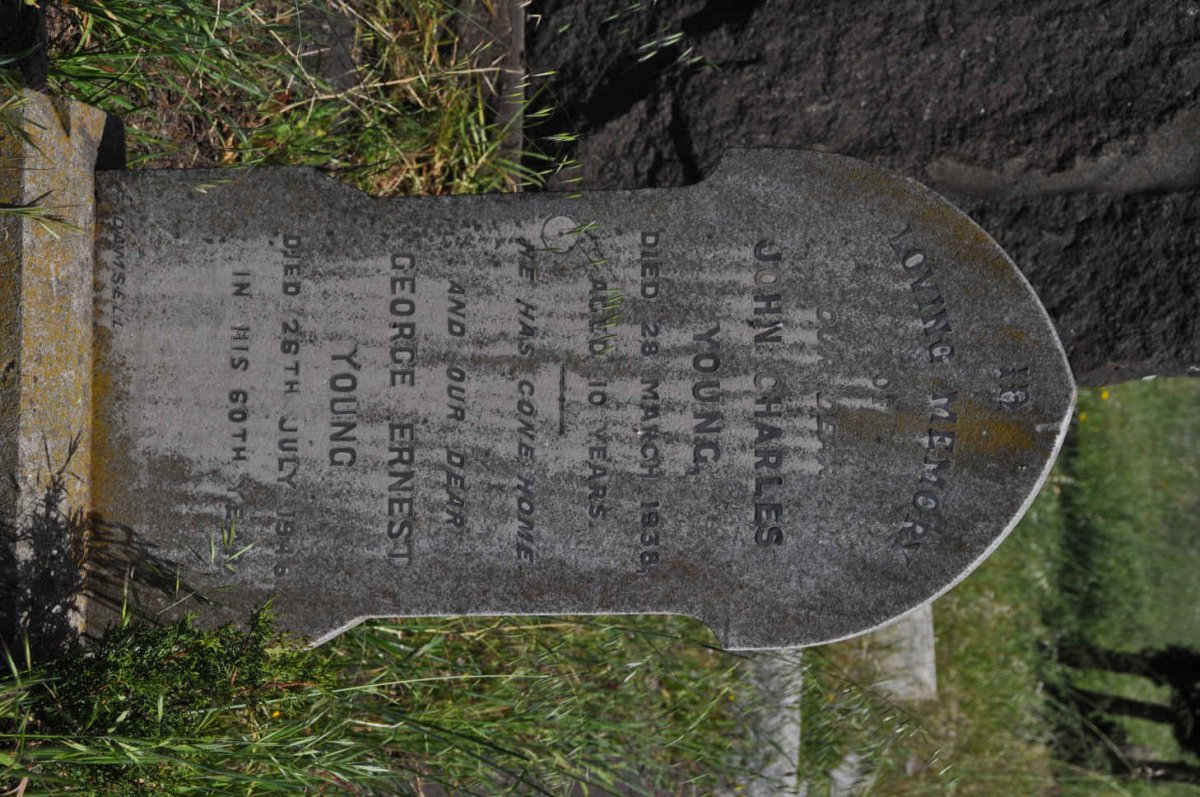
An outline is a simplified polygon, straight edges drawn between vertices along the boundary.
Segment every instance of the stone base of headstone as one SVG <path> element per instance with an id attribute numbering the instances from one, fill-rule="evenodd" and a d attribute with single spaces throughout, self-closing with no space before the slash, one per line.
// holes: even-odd
<path id="1" fill-rule="evenodd" d="M 876 780 L 875 774 L 864 770 L 864 759 L 856 752 L 850 752 L 843 759 L 829 774 L 829 782 L 828 797 L 859 797 L 866 794 L 873 786 Z"/>
<path id="2" fill-rule="evenodd" d="M 877 674 L 871 688 L 889 699 L 898 702 L 912 702 L 937 699 L 936 657 L 932 604 L 925 604 L 894 623 L 864 636 L 861 642 Z M 876 775 L 867 769 L 866 762 L 858 752 L 851 751 L 824 777 L 828 797 L 856 797 L 869 793 L 876 780 Z M 808 797 L 813 783 L 805 779 L 799 786 L 798 794 Z"/>
<path id="3" fill-rule="evenodd" d="M 92 300 L 94 207 L 93 172 L 105 125 L 105 113 L 83 104 L 30 92 L 0 97 L 6 119 L 0 126 L 0 328 L 0 471 L 5 479 L 0 495 L 2 527 L 0 626 L 9 645 L 27 632 L 38 646 L 52 645 L 78 627 L 79 533 L 88 504 L 92 447 Z"/>
<path id="4" fill-rule="evenodd" d="M 801 721 L 802 671 L 801 650 L 786 650 L 747 654 L 743 671 L 751 686 L 751 700 L 742 721 L 752 728 L 753 740 L 747 747 L 753 755 L 740 763 L 746 770 L 755 773 L 753 778 L 739 784 L 739 790 L 721 793 L 729 796 L 766 797 L 802 794 L 797 772 L 800 752 Z"/>
<path id="5" fill-rule="evenodd" d="M 937 700 L 936 660 L 932 605 L 926 604 L 892 624 L 870 634 L 862 640 L 877 667 L 878 679 L 874 684 L 875 690 L 894 701 L 905 702 Z"/>

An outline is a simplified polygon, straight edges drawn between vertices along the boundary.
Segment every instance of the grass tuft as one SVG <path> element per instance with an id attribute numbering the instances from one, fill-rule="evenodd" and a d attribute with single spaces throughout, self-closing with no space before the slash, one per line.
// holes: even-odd
<path id="1" fill-rule="evenodd" d="M 704 793 L 740 775 L 726 763 L 744 733 L 734 712 L 746 695 L 738 671 L 740 659 L 707 645 L 708 631 L 690 621 L 658 618 L 594 619 L 508 618 L 398 621 L 368 624 L 315 651 L 279 634 L 269 612 L 256 612 L 246 629 L 199 630 L 189 618 L 160 629 L 133 625 L 112 630 L 88 648 L 77 647 L 42 669 L 9 660 L 10 674 L 0 681 L 0 787 L 38 794 L 155 795 L 228 794 L 412 794 L 433 783 L 463 794 L 563 794 L 575 788 L 606 787 L 644 795 L 688 787 Z"/>
<path id="2" fill-rule="evenodd" d="M 488 121 L 481 97 L 492 71 L 477 54 L 461 50 L 453 33 L 456 11 L 445 0 L 374 0 L 210 2 L 199 0 L 79 0 L 50 7 L 52 34 L 49 89 L 97 106 L 124 118 L 130 130 L 130 167 L 309 165 L 328 171 L 372 194 L 469 193 L 510 190 L 541 181 L 544 172 L 500 151 L 506 131 Z M 321 72 L 318 21 L 327 14 L 341 15 L 358 29 L 350 45 L 358 62 L 357 77 L 347 88 Z"/>

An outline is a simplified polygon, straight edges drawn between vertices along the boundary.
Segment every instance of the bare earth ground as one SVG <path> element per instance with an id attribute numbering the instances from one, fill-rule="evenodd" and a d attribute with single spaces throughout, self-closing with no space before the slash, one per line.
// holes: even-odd
<path id="1" fill-rule="evenodd" d="M 936 4 L 914 0 L 869 0 L 857 3 L 805 0 L 683 0 L 636 6 L 624 0 L 537 0 L 529 8 L 528 71 L 557 73 L 544 87 L 546 100 L 557 108 L 549 129 L 582 134 L 572 153 L 580 161 L 584 188 L 679 185 L 700 180 L 730 146 L 809 147 L 867 159 L 918 179 L 949 196 L 998 240 L 1034 285 L 1059 329 L 1080 383 L 1096 384 L 1153 374 L 1200 372 L 1200 141 L 1200 0 L 1164 4 L 1146 0 L 1027 0 L 1002 4 L 973 0 Z"/>

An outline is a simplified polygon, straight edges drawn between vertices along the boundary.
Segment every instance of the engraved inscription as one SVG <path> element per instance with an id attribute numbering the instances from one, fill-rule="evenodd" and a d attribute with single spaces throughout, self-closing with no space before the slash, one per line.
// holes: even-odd
<path id="1" fill-rule="evenodd" d="M 639 380 L 637 442 L 639 452 L 638 466 L 642 481 L 641 499 L 639 505 L 639 529 L 636 573 L 649 576 L 658 567 L 661 557 L 658 548 L 661 542 L 662 526 L 662 512 L 658 481 L 664 477 L 663 454 L 660 447 L 660 420 L 662 409 L 660 386 L 661 378 L 657 363 L 661 348 L 658 340 L 664 329 L 659 307 L 663 294 L 663 256 L 660 248 L 663 232 L 642 230 L 639 235 L 639 292 L 643 313 L 640 329 L 639 350 L 645 364 Z"/>
<path id="2" fill-rule="evenodd" d="M 388 560 L 396 564 L 411 565 L 414 560 L 414 542 L 419 481 L 416 463 L 417 434 L 415 420 L 417 409 L 409 402 L 401 402 L 405 408 L 400 417 L 389 419 L 387 438 L 387 488 L 385 494 L 385 531 Z M 416 302 L 417 283 L 416 260 L 412 254 L 392 253 L 389 258 L 388 289 L 388 386 L 403 398 L 411 396 L 416 386 L 417 345 Z"/>
<path id="3" fill-rule="evenodd" d="M 388 485 L 386 495 L 387 537 L 390 543 L 387 556 L 390 560 L 411 565 L 413 558 L 413 537 L 415 522 L 417 482 L 415 466 L 416 433 L 414 423 L 391 421 L 388 426 Z"/>
<path id="4" fill-rule="evenodd" d="M 661 406 L 660 381 L 644 375 L 641 379 L 640 407 L 641 419 L 637 429 L 639 441 L 641 474 L 643 478 L 655 479 L 664 476 L 662 452 L 660 448 L 660 426 Z"/>
<path id="5" fill-rule="evenodd" d="M 537 554 L 538 530 L 536 517 L 537 497 L 535 492 L 537 448 L 537 408 L 534 402 L 535 386 L 533 382 L 524 378 L 517 381 L 515 398 L 516 420 L 516 454 L 520 465 L 515 486 L 515 551 L 518 562 L 535 562 Z M 517 298 L 517 323 L 518 327 L 517 350 L 518 358 L 531 362 L 537 350 L 538 323 L 537 308 L 534 303 Z M 518 284 L 536 286 L 538 273 L 532 249 L 527 247 L 519 254 L 517 268 Z"/>
<path id="6" fill-rule="evenodd" d="M 754 374 L 755 399 L 754 418 L 755 433 L 753 478 L 754 482 L 754 505 L 753 510 L 754 542 L 760 546 L 781 545 L 785 539 L 784 524 L 786 488 L 784 462 L 784 427 L 781 420 L 786 398 L 784 378 L 775 370 Z M 763 265 L 755 269 L 753 297 L 755 334 L 754 345 L 756 356 L 770 363 L 777 357 L 776 348 L 784 343 L 783 269 L 777 265 Z M 754 246 L 754 257 L 758 264 L 779 264 L 783 254 L 773 250 L 773 241 L 761 240 Z"/>
<path id="7" fill-rule="evenodd" d="M 443 471 L 444 515 L 442 524 L 462 531 L 467 525 L 465 494 L 467 490 L 466 471 L 466 453 L 446 447 Z"/>
<path id="8" fill-rule="evenodd" d="M 937 532 L 941 525 L 939 518 L 944 514 L 944 496 L 953 462 L 958 416 L 955 406 L 958 396 L 956 391 L 932 395 L 929 401 L 929 426 L 925 438 L 923 467 L 918 486 L 912 497 L 912 508 L 905 516 L 894 544 L 903 551 L 918 548 L 931 533 Z"/>
<path id="9" fill-rule="evenodd" d="M 692 384 L 691 397 L 700 404 L 692 413 L 694 441 L 692 448 L 692 463 L 686 473 L 691 476 L 697 475 L 702 468 L 720 460 L 722 452 L 720 437 L 723 428 L 724 414 L 721 404 L 722 398 L 719 372 L 721 364 L 719 335 L 722 329 L 718 323 L 705 331 L 693 335 L 693 342 L 701 344 L 701 350 L 693 356 L 691 365 L 696 377 Z"/>
<path id="10" fill-rule="evenodd" d="M 328 405 L 329 414 L 328 461 L 331 467 L 353 466 L 358 460 L 358 438 L 357 434 L 359 405 L 358 396 L 358 375 L 361 365 L 356 358 L 358 354 L 358 347 L 356 343 L 349 352 L 331 355 L 331 365 L 334 371 L 329 380 L 328 386 L 330 391 Z"/>
<path id="11" fill-rule="evenodd" d="M 996 369 L 995 375 L 999 384 L 999 391 L 998 400 L 1001 408 L 1008 412 L 1012 412 L 1020 409 L 1028 404 L 1030 400 L 1030 390 L 1029 367 L 1011 368 L 1013 369 Z"/>
<path id="12" fill-rule="evenodd" d="M 124 326 L 124 304 L 127 275 L 126 248 L 126 219 L 120 215 L 113 215 L 109 221 L 110 238 L 109 261 L 110 274 L 109 278 L 110 294 L 108 321 L 114 329 Z"/>
<path id="13" fill-rule="evenodd" d="M 588 458 L 587 462 L 588 472 L 587 481 L 587 509 L 590 527 L 604 521 L 608 513 L 607 505 L 611 464 L 608 444 L 609 438 L 608 425 L 603 425 L 589 432 Z M 597 395 L 594 389 L 588 396 Z"/>
<path id="14" fill-rule="evenodd" d="M 955 352 L 953 329 L 942 291 L 937 281 L 934 266 L 923 249 L 914 244 L 911 225 L 906 225 L 902 231 L 888 240 L 910 282 L 910 287 L 915 299 L 925 336 L 930 362 L 949 363 L 954 360 Z"/>
<path id="15" fill-rule="evenodd" d="M 247 462 L 249 458 L 249 402 L 251 383 L 245 376 L 250 367 L 251 327 L 248 323 L 239 320 L 230 325 L 229 368 L 239 376 L 235 381 L 236 387 L 228 392 L 228 405 L 225 415 L 230 425 L 230 461 L 236 463 Z M 231 295 L 236 300 L 243 300 L 251 296 L 253 273 L 235 266 L 231 271 Z M 244 311 L 244 301 L 238 301 L 233 304 L 240 316 Z"/>

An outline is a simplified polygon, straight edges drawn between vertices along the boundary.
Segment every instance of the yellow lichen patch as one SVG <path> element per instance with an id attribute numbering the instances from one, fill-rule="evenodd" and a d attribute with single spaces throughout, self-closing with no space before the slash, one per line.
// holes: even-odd
<path id="1" fill-rule="evenodd" d="M 979 402 L 964 400 L 956 406 L 957 416 L 953 425 L 931 418 L 927 411 L 885 412 L 871 409 L 845 408 L 839 413 L 838 432 L 845 442 L 866 446 L 873 442 L 892 444 L 898 440 L 912 440 L 914 454 L 918 452 L 928 430 L 934 428 L 953 431 L 956 437 L 955 458 L 983 458 L 989 461 L 1007 463 L 1014 459 L 1025 461 L 1033 454 L 1045 457 L 1052 440 L 1039 438 L 1027 417 L 1017 416 Z"/>
<path id="2" fill-rule="evenodd" d="M 930 190 L 913 181 L 904 179 L 864 163 L 848 160 L 840 165 L 840 173 L 830 182 L 843 184 L 842 192 L 848 197 L 860 196 L 869 197 L 892 207 L 888 208 L 912 226 L 921 246 L 940 249 L 943 257 L 956 264 L 970 262 L 983 268 L 992 280 L 1009 282 L 1015 277 L 1015 270 L 996 242 L 981 228 L 951 204 Z M 892 236 L 900 231 L 882 231 Z"/>
<path id="3" fill-rule="evenodd" d="M 868 444 L 876 440 L 889 443 L 900 438 L 917 438 L 928 428 L 928 419 L 924 413 L 904 412 L 888 412 L 877 409 L 846 407 L 838 412 L 838 433 L 846 443 Z"/>
<path id="4" fill-rule="evenodd" d="M 997 327 L 997 333 L 1012 343 L 1016 348 L 1020 349 L 1028 345 L 1033 344 L 1026 330 L 1007 324 L 1002 324 Z"/>
<path id="5" fill-rule="evenodd" d="M 1012 414 L 980 404 L 972 403 L 965 405 L 959 416 L 957 426 L 960 454 L 980 456 L 999 462 L 1013 457 L 1024 458 L 1029 452 L 1039 452 L 1044 454 L 1049 442 L 1040 442 L 1027 418 L 1019 419 Z"/>
<path id="6" fill-rule="evenodd" d="M 91 388 L 92 410 L 92 486 L 95 503 L 103 503 L 102 499 L 113 500 L 122 494 L 124 486 L 134 483 L 135 475 L 127 470 L 133 461 L 128 455 L 128 447 L 110 420 L 127 388 L 112 370 L 112 363 L 107 353 L 109 348 L 108 330 L 97 326 L 94 342 L 93 354 L 96 365 L 104 363 L 108 368 L 94 368 Z"/>
<path id="7" fill-rule="evenodd" d="M 21 267 L 21 344 L 20 348 L 22 443 L 44 468 L 48 445 L 51 467 L 64 463 L 70 443 L 78 434 L 80 442 L 72 458 L 70 470 L 81 478 L 69 480 L 68 497 L 73 506 L 86 505 L 90 454 L 93 213 L 93 168 L 104 121 L 103 112 L 77 103 L 51 100 L 41 95 L 29 95 L 23 107 L 24 114 L 35 127 L 31 127 L 34 147 L 26 147 L 22 172 L 22 202 L 38 201 L 50 207 L 61 222 L 52 227 L 23 219 Z"/>

